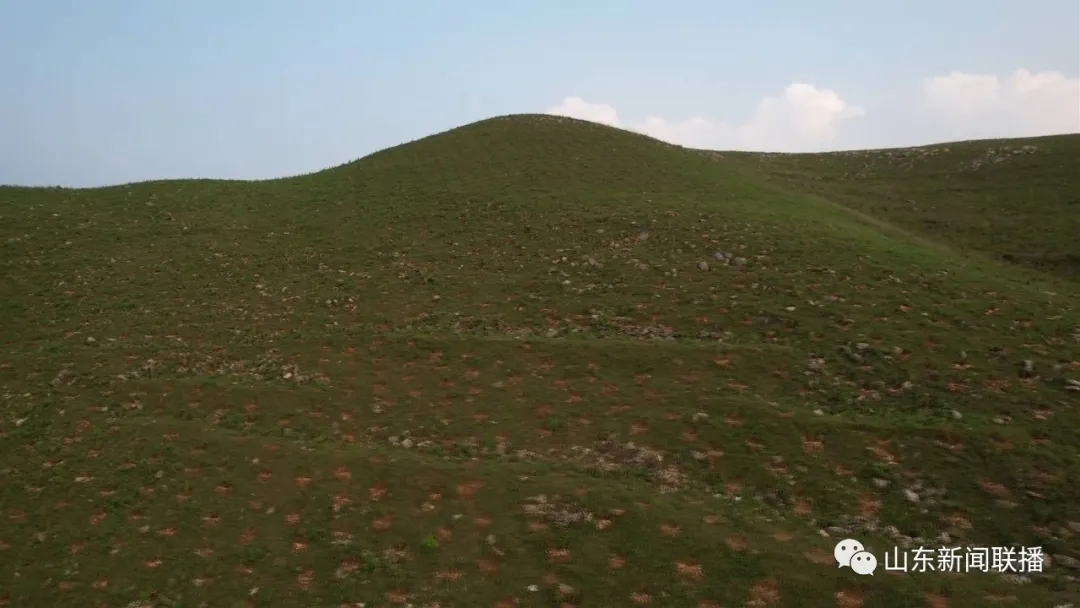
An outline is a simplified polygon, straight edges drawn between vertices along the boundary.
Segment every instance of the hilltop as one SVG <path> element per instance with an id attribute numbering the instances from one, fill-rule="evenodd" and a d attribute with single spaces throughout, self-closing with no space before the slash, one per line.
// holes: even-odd
<path id="1" fill-rule="evenodd" d="M 399 146 L 319 173 L 260 182 L 162 181 L 93 189 L 0 188 L 0 474 L 0 596 L 12 606 L 842 606 L 1059 606 L 1080 593 L 1080 489 L 1066 480 L 1080 478 L 1080 335 L 1077 285 L 1067 274 L 999 260 L 996 253 L 1066 260 L 1074 183 L 1060 169 L 1078 164 L 1077 137 L 948 146 L 948 167 L 980 157 L 979 146 L 1038 149 L 994 164 L 993 183 L 1015 186 L 999 196 L 979 168 L 948 173 L 895 162 L 898 150 L 846 155 L 777 156 L 689 151 L 636 134 L 570 119 L 527 115 L 486 120 Z M 881 556 L 893 547 L 1040 547 L 1044 572 L 856 574 L 834 562 L 832 546 L 851 536 Z M 1013 210 L 1007 226 L 964 228 L 971 217 L 989 217 L 980 200 Z M 919 223 L 930 216 L 897 203 L 933 201 L 948 223 L 936 232 Z M 1037 236 L 1019 222 L 1044 217 Z"/>

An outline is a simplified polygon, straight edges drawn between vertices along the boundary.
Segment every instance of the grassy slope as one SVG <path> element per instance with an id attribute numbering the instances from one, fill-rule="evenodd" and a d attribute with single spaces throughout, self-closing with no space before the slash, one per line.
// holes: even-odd
<path id="1" fill-rule="evenodd" d="M 1067 279 L 1080 280 L 1080 249 L 1074 236 L 1080 233 L 1080 135 L 1063 135 L 1024 139 L 971 141 L 902 149 L 812 154 L 772 154 L 703 152 L 725 163 L 737 163 L 801 191 L 812 192 L 937 241 L 974 250 L 1003 261 L 1033 267 Z"/>
<path id="2" fill-rule="evenodd" d="M 1080 526 L 1080 477 L 1077 395 L 1064 382 L 1080 376 L 1075 284 L 913 240 L 828 202 L 768 183 L 745 169 L 636 135 L 566 119 L 524 116 L 480 122 L 313 175 L 263 182 L 171 181 L 89 190 L 0 188 L 0 454 L 0 594 L 13 606 L 890 606 L 1056 605 L 1077 594 L 1073 560 Z M 836 568 L 825 534 L 857 537 L 880 554 L 899 542 L 984 546 L 1039 546 L 1060 558 L 1024 586 L 995 574 L 883 573 L 867 578 Z M 1035 377 L 1019 378 L 1017 363 L 1034 360 Z M 724 265 L 712 255 L 729 251 L 746 265 Z"/>

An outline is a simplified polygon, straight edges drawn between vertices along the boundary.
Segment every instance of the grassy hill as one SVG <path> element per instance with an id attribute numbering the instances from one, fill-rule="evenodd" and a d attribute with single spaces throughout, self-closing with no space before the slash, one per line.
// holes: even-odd
<path id="1" fill-rule="evenodd" d="M 311 175 L 262 182 L 166 181 L 93 189 L 0 188 L 0 602 L 10 606 L 511 606 L 833 607 L 1059 606 L 1080 594 L 1080 412 L 1080 324 L 1075 281 L 991 259 L 960 211 L 948 215 L 951 231 L 924 238 L 889 198 L 865 199 L 863 189 L 949 193 L 964 205 L 986 197 L 927 171 L 911 186 L 898 166 L 852 184 L 831 157 L 711 156 L 614 129 L 562 118 L 518 115 L 475 123 Z M 884 572 L 861 577 L 833 561 L 833 545 L 850 536 L 881 557 L 894 547 L 1038 547 L 1051 557 L 1041 572 Z M 1065 203 L 1076 190 L 1051 165 L 1078 162 L 1076 139 L 1064 138 L 1056 155 L 1030 154 L 1000 167 L 1042 197 Z M 1071 245 L 1060 215 L 1034 241 L 1013 221 L 1009 251 L 1062 253 Z"/>
<path id="2" fill-rule="evenodd" d="M 980 252 L 995 259 L 1036 268 L 1070 280 L 1080 280 L 1080 248 L 1074 235 L 1080 234 L 1080 135 L 1061 135 L 1026 139 L 970 141 L 913 148 L 816 154 L 759 154 L 708 151 L 704 153 L 726 163 L 739 164 L 800 191 L 811 192 L 936 241 Z"/>

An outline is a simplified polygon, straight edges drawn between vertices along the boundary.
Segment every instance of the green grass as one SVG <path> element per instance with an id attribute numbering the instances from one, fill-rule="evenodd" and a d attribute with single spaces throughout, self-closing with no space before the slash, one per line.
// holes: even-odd
<path id="1" fill-rule="evenodd" d="M 1073 134 L 1024 139 L 970 141 L 913 148 L 816 154 L 764 154 L 721 152 L 703 152 L 721 162 L 738 165 L 805 192 L 814 193 L 938 242 L 979 252 L 992 258 L 1035 268 L 1070 280 L 1080 280 L 1080 248 L 1074 236 L 1080 232 L 1080 177 L 1075 166 L 1080 154 L 1080 138 Z"/>
<path id="2" fill-rule="evenodd" d="M 1077 597 L 1080 524 L 1080 413 L 1069 380 L 1080 380 L 1079 286 L 1065 275 L 997 260 L 975 203 L 999 195 L 975 173 L 955 177 L 894 167 L 859 181 L 828 157 L 712 156 L 598 125 L 554 117 L 514 116 L 475 123 L 311 175 L 262 182 L 164 181 L 95 189 L 0 188 L 0 597 L 11 606 L 673 606 L 1057 606 Z M 1033 140 L 1042 152 L 999 164 L 992 183 L 1013 185 L 996 203 L 1016 212 L 993 236 L 1019 254 L 1064 255 L 1072 244 L 1067 213 L 1034 211 L 1021 189 L 1064 205 L 1077 192 L 1055 167 L 1077 165 L 1079 139 Z M 1054 561 L 1020 580 L 991 573 L 885 573 L 862 578 L 832 561 L 834 543 L 850 535 L 881 555 L 895 546 L 1041 547 Z M 867 191 L 931 193 L 950 230 L 923 233 L 914 216 Z M 1046 218 L 1033 228 L 1015 218 Z"/>

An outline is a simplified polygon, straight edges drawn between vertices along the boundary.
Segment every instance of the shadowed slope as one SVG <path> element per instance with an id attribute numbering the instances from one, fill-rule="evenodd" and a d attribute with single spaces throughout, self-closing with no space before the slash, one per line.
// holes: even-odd
<path id="1" fill-rule="evenodd" d="M 1080 338 L 1072 284 L 947 248 L 926 245 L 823 199 L 765 181 L 753 170 L 625 132 L 567 119 L 519 115 L 476 123 L 315 174 L 264 182 L 173 181 L 86 190 L 0 188 L 0 453 L 4 458 L 0 503 L 0 591 L 11 605 L 490 606 L 981 606 L 992 600 L 1051 606 L 1075 596 L 1080 507 L 1077 414 Z M 850 535 L 882 555 L 894 545 L 1039 547 L 1053 558 L 1045 572 L 882 575 L 864 578 L 836 566 L 831 547 Z"/>
<path id="2" fill-rule="evenodd" d="M 764 154 L 717 152 L 704 153 L 729 165 L 741 165 L 801 192 L 812 192 L 946 244 L 978 251 L 1001 260 L 1033 267 L 1073 280 L 1080 279 L 1080 253 L 1075 236 L 1080 233 L 1080 134 L 1023 139 L 970 141 L 912 148 L 815 154 Z"/>

